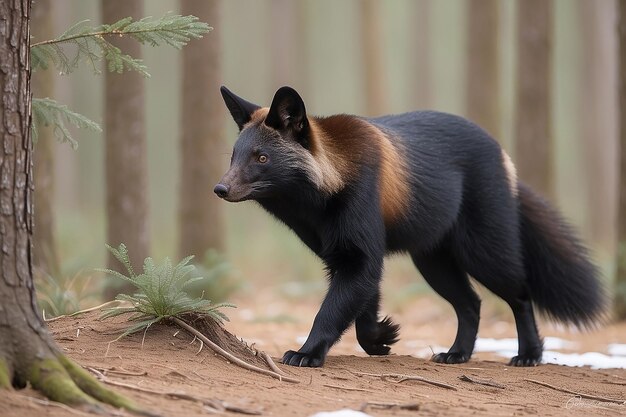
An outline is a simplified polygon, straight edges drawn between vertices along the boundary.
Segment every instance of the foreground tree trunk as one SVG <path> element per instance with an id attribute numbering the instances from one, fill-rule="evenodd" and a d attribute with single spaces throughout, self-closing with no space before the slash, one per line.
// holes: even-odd
<path id="1" fill-rule="evenodd" d="M 55 217 L 52 209 L 54 193 L 54 150 L 55 140 L 51 127 L 39 126 L 39 139 L 34 152 L 34 181 L 36 185 L 34 195 L 34 201 L 37 208 L 34 215 L 35 224 L 34 235 L 34 257 L 33 261 L 35 268 L 58 279 L 61 273 L 55 237 Z M 32 20 L 33 34 L 34 39 L 38 41 L 54 38 L 53 19 L 51 0 L 38 0 L 33 6 Z M 33 94 L 37 97 L 54 97 L 54 79 L 52 70 L 42 70 L 35 75 L 32 80 Z"/>
<path id="2" fill-rule="evenodd" d="M 223 207 L 210 191 L 219 178 L 224 168 L 226 148 L 223 137 L 223 106 L 218 89 L 221 79 L 220 30 L 214 30 L 211 34 L 201 39 L 193 40 L 183 51 L 182 111 L 181 116 L 181 149 L 179 211 L 179 254 L 181 258 L 191 254 L 196 255 L 196 260 L 201 260 L 208 249 L 224 250 Z M 205 22 L 219 22 L 220 0 L 181 0 L 181 11 L 182 15 L 193 15 Z"/>
<path id="3" fill-rule="evenodd" d="M 0 193 L 0 258 L 2 269 L 0 276 L 0 390 L 26 386 L 26 382 L 52 400 L 96 410 L 101 409 L 96 400 L 133 410 L 138 410 L 132 403 L 104 388 L 80 367 L 68 360 L 60 353 L 37 312 L 32 272 L 33 192 L 33 156 L 30 132 L 31 113 L 29 30 L 28 22 L 31 0 L 26 0 L 0 1 L 0 56 L 3 60 L 0 69 L 0 139 L 4 145 L 0 148 L 1 168 L 3 182 Z"/>
<path id="4" fill-rule="evenodd" d="M 619 0 L 618 6 L 619 20 L 618 32 L 619 60 L 618 64 L 619 88 L 619 119 L 620 123 L 619 130 L 620 158 L 618 214 L 618 251 L 614 310 L 615 318 L 622 321 L 626 320 L 626 0 Z"/>
<path id="5" fill-rule="evenodd" d="M 105 113 L 104 124 L 106 160 L 105 164 L 106 178 L 107 213 L 107 242 L 116 248 L 122 242 L 128 248 L 132 265 L 143 265 L 143 261 L 149 254 L 150 236 L 149 227 L 147 145 L 145 123 L 145 90 L 143 77 L 137 72 L 131 71 L 121 74 L 105 71 Z M 112 23 L 126 17 L 141 18 L 143 14 L 143 0 L 101 0 L 102 18 L 105 23 Z M 111 39 L 112 43 L 130 56 L 141 58 L 141 44 L 128 37 L 123 37 L 118 39 Z M 129 292 L 133 287 L 125 283 L 114 282 L 108 288 L 104 296 L 110 299 L 120 292 Z M 108 268 L 119 269 L 119 263 L 109 254 Z"/>
<path id="6" fill-rule="evenodd" d="M 499 0 L 470 0 L 468 12 L 468 53 L 467 112 L 468 118 L 476 123 L 496 138 L 501 138 L 500 125 L 499 74 L 498 41 Z"/>
<path id="7" fill-rule="evenodd" d="M 526 0 L 517 2 L 517 63 L 516 101 L 517 105 L 515 125 L 515 142 L 516 148 L 515 157 L 520 178 L 547 198 L 554 201 L 554 172 L 553 143 L 551 121 L 551 76 L 552 26 L 553 4 L 552 0 Z"/>

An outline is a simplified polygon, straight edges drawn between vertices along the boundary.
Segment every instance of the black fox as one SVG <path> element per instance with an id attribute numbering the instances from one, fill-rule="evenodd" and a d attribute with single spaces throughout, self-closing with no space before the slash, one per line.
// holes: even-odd
<path id="1" fill-rule="evenodd" d="M 240 130 L 229 169 L 214 190 L 219 197 L 232 202 L 253 200 L 289 227 L 325 262 L 330 286 L 305 343 L 299 350 L 285 352 L 282 363 L 297 366 L 322 367 L 328 351 L 353 322 L 359 344 L 369 355 L 386 355 L 398 338 L 399 327 L 388 318 L 379 319 L 380 286 L 384 255 L 406 251 L 431 287 L 453 305 L 458 321 L 457 335 L 449 352 L 435 354 L 431 360 L 442 363 L 462 363 L 468 361 L 473 351 L 479 323 L 480 299 L 471 287 L 470 276 L 507 302 L 513 311 L 519 339 L 519 353 L 509 361 L 512 366 L 535 366 L 541 361 L 543 347 L 534 318 L 533 304 L 554 320 L 588 328 L 604 316 L 606 300 L 597 271 L 586 250 L 559 213 L 518 180 L 512 160 L 484 130 L 461 117 L 429 110 L 372 118 L 341 114 L 328 117 L 307 116 L 304 102 L 294 89 L 284 86 L 277 91 L 269 108 L 263 108 L 240 98 L 222 86 L 223 99 Z"/>

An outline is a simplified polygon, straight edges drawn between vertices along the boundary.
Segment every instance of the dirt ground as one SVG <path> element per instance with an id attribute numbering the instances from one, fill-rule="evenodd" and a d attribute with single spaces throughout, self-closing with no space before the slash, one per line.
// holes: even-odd
<path id="1" fill-rule="evenodd" d="M 361 410 L 372 416 L 461 416 L 532 415 L 549 416 L 626 415 L 626 403 L 601 401 L 592 397 L 626 401 L 626 370 L 578 368 L 555 365 L 543 365 L 533 368 L 513 368 L 506 365 L 506 359 L 490 353 L 476 353 L 469 363 L 461 365 L 440 365 L 427 361 L 432 351 L 448 346 L 454 337 L 456 322 L 450 309 L 428 297 L 423 297 L 394 313 L 394 319 L 402 325 L 401 339 L 388 357 L 369 357 L 358 349 L 353 329 L 332 349 L 324 367 L 315 369 L 279 366 L 300 383 L 282 382 L 238 367 L 217 356 L 184 331 L 168 325 L 153 325 L 145 335 L 139 334 L 109 344 L 124 325 L 124 319 L 100 321 L 98 311 L 51 322 L 50 327 L 56 340 L 68 356 L 87 368 L 92 368 L 104 374 L 107 380 L 159 393 L 153 393 L 119 386 L 113 387 L 147 408 L 164 416 L 204 416 L 216 413 L 216 408 L 224 406 L 268 416 L 308 416 L 318 412 L 344 409 Z M 278 360 L 284 351 L 298 347 L 306 335 L 317 308 L 317 301 L 278 301 L 258 293 L 254 299 L 238 299 L 239 309 L 228 311 L 232 321 L 225 326 L 231 332 L 244 339 L 255 349 L 264 350 Z M 29 388 L 20 392 L 0 393 L 0 417 L 87 415 L 82 412 L 48 404 Z M 607 343 L 626 343 L 626 325 L 611 325 L 589 334 L 573 333 L 541 323 L 543 336 L 556 336 L 575 343 L 574 351 L 582 352 L 591 351 L 606 352 Z M 490 314 L 481 324 L 480 337 L 516 337 L 513 323 Z M 384 374 L 397 374 L 422 378 L 449 385 L 452 389 L 423 382 L 416 378 L 403 381 Z M 181 393 L 196 400 L 175 398 L 165 393 Z M 461 380 L 462 376 L 497 387 Z M 224 415 L 235 415 L 236 411 L 224 411 Z M 531 380 L 553 386 L 541 385 Z"/>

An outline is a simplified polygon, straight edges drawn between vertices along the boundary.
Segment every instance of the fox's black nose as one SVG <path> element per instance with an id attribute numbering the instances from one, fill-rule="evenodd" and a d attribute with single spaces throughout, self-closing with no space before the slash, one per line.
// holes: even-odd
<path id="1" fill-rule="evenodd" d="M 228 195 L 229 187 L 223 184 L 219 183 L 215 186 L 214 191 L 214 193 L 221 198 L 223 198 L 227 196 Z"/>

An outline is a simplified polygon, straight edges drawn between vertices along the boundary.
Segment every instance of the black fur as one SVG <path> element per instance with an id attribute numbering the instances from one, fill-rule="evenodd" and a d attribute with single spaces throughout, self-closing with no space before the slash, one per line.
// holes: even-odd
<path id="1" fill-rule="evenodd" d="M 469 280 L 470 275 L 508 303 L 514 314 L 519 340 L 519 354 L 510 361 L 515 366 L 531 366 L 541 362 L 542 344 L 534 319 L 533 302 L 553 319 L 585 327 L 601 317 L 606 302 L 597 270 L 588 259 L 586 251 L 556 212 L 519 182 L 517 195 L 507 177 L 500 146 L 483 130 L 463 118 L 438 112 L 416 112 L 370 119 L 347 115 L 315 120 L 330 140 L 339 141 L 333 149 L 355 164 L 356 170 L 346 175 L 344 187 L 328 195 L 313 184 L 306 169 L 286 160 L 287 156 L 277 152 L 279 140 L 306 143 L 314 141 L 302 101 L 293 89 L 280 89 L 268 113 L 274 133 L 259 125 L 245 129 L 235 145 L 231 167 L 222 180 L 221 189 L 237 189 L 236 195 L 219 195 L 231 201 L 252 199 L 292 229 L 323 261 L 328 272 L 329 288 L 306 342 L 299 350 L 285 353 L 283 363 L 299 366 L 321 366 L 329 349 L 354 322 L 358 341 L 368 354 L 388 354 L 390 345 L 397 341 L 399 328 L 387 317 L 379 321 L 379 288 L 385 255 L 394 252 L 408 253 L 427 282 L 454 307 L 458 320 L 458 332 L 449 352 L 434 355 L 433 361 L 444 363 L 466 362 L 472 354 L 479 324 L 480 301 Z M 409 193 L 403 214 L 392 220 L 383 220 L 379 185 L 381 170 L 379 139 L 364 134 L 355 139 L 355 126 L 368 123 L 387 133 L 399 151 L 398 171 L 404 171 Z M 230 93 L 226 103 L 238 124 L 247 118 L 239 113 L 251 103 L 236 104 L 238 98 Z M 296 128 L 284 129 L 295 113 Z M 255 154 L 268 154 L 268 160 L 261 164 Z M 302 146 L 294 152 L 309 152 L 308 146 Z"/>

